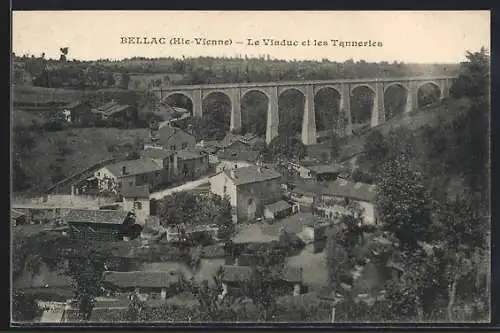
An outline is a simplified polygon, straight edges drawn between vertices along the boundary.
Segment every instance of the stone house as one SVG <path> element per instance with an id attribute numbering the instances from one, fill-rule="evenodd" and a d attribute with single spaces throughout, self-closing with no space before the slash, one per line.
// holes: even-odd
<path id="1" fill-rule="evenodd" d="M 131 188 L 147 184 L 149 185 L 150 190 L 152 190 L 164 183 L 163 172 L 164 174 L 164 167 L 154 159 L 148 158 L 142 158 L 135 160 L 129 160 L 107 165 L 94 172 L 94 177 L 98 182 L 99 191 L 102 193 L 106 193 L 119 194 L 122 189 Z"/>
<path id="2" fill-rule="evenodd" d="M 202 151 L 194 149 L 194 147 L 180 150 L 181 151 L 176 152 L 176 178 L 184 180 L 190 180 L 198 178 L 204 175 L 208 172 L 209 166 L 209 161 L 208 154 Z"/>
<path id="3" fill-rule="evenodd" d="M 237 221 L 253 220 L 259 217 L 263 216 L 264 206 L 278 201 L 282 199 L 283 195 L 280 182 L 281 176 L 278 172 L 273 169 L 259 166 L 247 166 L 249 167 L 239 168 L 221 172 L 210 178 L 210 192 L 223 197 L 228 195 L 232 206 L 236 211 Z"/>
<path id="4" fill-rule="evenodd" d="M 103 284 L 105 289 L 111 290 L 117 293 L 129 293 L 134 292 L 139 295 L 143 295 L 150 299 L 159 299 L 164 300 L 180 292 L 179 287 L 182 275 L 179 272 L 171 270 L 173 271 L 130 271 L 126 272 L 106 271 L 103 275 Z"/>
<path id="5" fill-rule="evenodd" d="M 150 196 L 149 187 L 146 183 L 146 185 L 139 186 L 132 188 L 125 188 L 121 193 L 123 200 L 123 209 L 126 211 L 130 211 L 134 213 L 136 217 L 136 223 L 144 225 L 147 219 L 150 215 Z"/>
<path id="6" fill-rule="evenodd" d="M 176 151 L 184 149 L 195 146 L 196 142 L 196 138 L 194 136 L 187 133 L 178 128 L 167 125 L 159 128 L 159 140 L 160 144 L 163 148 L 168 149 L 172 151 Z"/>

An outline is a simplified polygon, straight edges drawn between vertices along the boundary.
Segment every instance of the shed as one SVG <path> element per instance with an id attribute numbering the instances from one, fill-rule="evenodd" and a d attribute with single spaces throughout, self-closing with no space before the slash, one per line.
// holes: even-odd
<path id="1" fill-rule="evenodd" d="M 283 200 L 281 200 L 277 202 L 269 205 L 264 206 L 264 217 L 267 219 L 275 219 L 287 216 L 291 214 L 292 210 L 292 206 L 287 202 Z"/>

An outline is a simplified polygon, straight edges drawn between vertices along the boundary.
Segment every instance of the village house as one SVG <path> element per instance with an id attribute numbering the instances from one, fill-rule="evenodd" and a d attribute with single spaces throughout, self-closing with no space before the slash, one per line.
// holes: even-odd
<path id="1" fill-rule="evenodd" d="M 121 104 L 118 102 L 113 100 L 98 107 L 91 110 L 91 111 L 95 118 L 99 121 L 110 121 L 121 124 L 125 126 L 129 126 L 137 120 L 137 112 L 135 108 L 130 105 L 126 104 Z"/>
<path id="2" fill-rule="evenodd" d="M 244 295 L 243 285 L 251 280 L 253 275 L 253 270 L 251 266 L 225 265 L 221 267 L 223 273 L 221 278 L 222 282 L 222 291 L 219 298 L 224 298 L 227 294 L 234 295 Z M 275 272 L 276 279 L 273 283 L 273 291 L 280 295 L 290 295 L 297 296 L 301 294 L 305 291 L 303 280 L 303 273 L 302 269 L 288 266 L 285 266 L 283 270 Z"/>
<path id="3" fill-rule="evenodd" d="M 125 188 L 121 193 L 123 200 L 123 210 L 130 211 L 136 215 L 136 224 L 144 225 L 146 221 L 150 215 L 150 196 L 149 187 L 146 183 L 145 185 L 129 188 Z"/>
<path id="4" fill-rule="evenodd" d="M 145 184 L 149 185 L 150 191 L 156 188 L 164 182 L 163 176 L 164 170 L 163 166 L 153 159 L 149 158 L 143 158 L 141 159 L 124 161 L 105 166 L 95 172 L 94 177 L 98 182 L 99 191 L 102 193 L 108 193 L 119 194 L 122 189 L 140 186 Z"/>
<path id="5" fill-rule="evenodd" d="M 11 225 L 14 226 L 23 225 L 28 223 L 28 220 L 26 214 L 18 210 L 11 208 L 10 213 L 10 217 Z"/>
<path id="6" fill-rule="evenodd" d="M 133 226 L 136 222 L 135 217 L 131 212 L 118 210 L 99 210 L 77 209 L 69 211 L 65 218 L 65 219 L 70 228 L 70 234 L 78 239 L 94 240 L 117 241 L 129 236 Z"/>
<path id="7" fill-rule="evenodd" d="M 196 138 L 194 136 L 187 133 L 178 128 L 167 125 L 160 128 L 159 130 L 160 144 L 163 148 L 175 151 L 181 150 L 186 148 L 195 146 L 196 142 Z"/>
<path id="8" fill-rule="evenodd" d="M 243 147 L 240 149 L 233 149 L 232 147 L 217 151 L 217 158 L 218 162 L 216 168 L 216 172 L 220 172 L 233 169 L 247 167 L 254 165 L 258 159 L 259 153 L 255 151 L 251 151 L 249 148 Z"/>
<path id="9" fill-rule="evenodd" d="M 281 200 L 283 196 L 280 182 L 281 176 L 278 172 L 273 169 L 259 166 L 249 166 L 246 167 L 223 171 L 210 178 L 210 192 L 223 197 L 228 195 L 232 206 L 236 211 L 237 221 L 253 220 L 263 215 L 264 206 Z"/>
<path id="10" fill-rule="evenodd" d="M 289 170 L 297 174 L 300 178 L 312 180 L 317 181 L 333 181 L 337 179 L 345 171 L 344 168 L 339 165 L 331 164 L 320 164 L 313 161 L 308 161 L 296 162 L 290 161 L 292 162 L 288 162 L 287 166 Z"/>
<path id="11" fill-rule="evenodd" d="M 144 297 L 146 299 L 159 299 L 164 300 L 180 292 L 180 288 L 179 287 L 182 276 L 179 272 L 171 270 L 172 271 L 131 271 L 125 272 L 109 271 L 103 272 L 103 284 L 104 288 L 116 293 L 129 293 L 133 292 Z"/>
<path id="12" fill-rule="evenodd" d="M 280 201 L 267 205 L 264 206 L 264 218 L 270 220 L 278 219 L 281 218 L 291 215 L 294 210 L 294 206 L 290 205 L 289 203 L 283 200 L 280 200 Z M 295 208 L 296 212 L 297 208 Z"/>
<path id="13" fill-rule="evenodd" d="M 209 165 L 208 160 L 208 155 L 202 151 L 193 148 L 187 148 L 176 152 L 176 157 L 177 163 L 176 167 L 177 171 L 177 178 L 184 180 L 192 180 L 200 177 L 204 175 L 208 172 Z"/>
<path id="14" fill-rule="evenodd" d="M 326 218 L 336 220 L 341 216 L 346 214 L 357 205 L 361 211 L 364 223 L 369 224 L 377 224 L 377 215 L 374 203 L 376 196 L 376 186 L 357 182 L 348 181 L 344 179 L 338 179 L 338 180 L 321 184 L 302 182 L 297 182 L 295 187 L 291 192 L 300 194 L 307 193 L 309 200 L 313 199 L 312 209 L 313 213 Z M 296 194 L 289 197 L 293 200 L 300 196 Z"/>
<path id="15" fill-rule="evenodd" d="M 79 125 L 91 123 L 92 119 L 92 113 L 90 112 L 91 108 L 88 102 L 77 100 L 63 107 L 63 111 L 67 117 L 67 121 L 73 124 L 79 124 Z"/>
<path id="16" fill-rule="evenodd" d="M 141 151 L 141 157 L 146 159 L 150 159 L 154 160 L 157 164 L 161 165 L 163 169 L 161 175 L 162 180 L 162 184 L 172 183 L 175 180 L 177 172 L 177 162 L 176 153 L 173 151 L 159 147 L 148 147 Z"/>

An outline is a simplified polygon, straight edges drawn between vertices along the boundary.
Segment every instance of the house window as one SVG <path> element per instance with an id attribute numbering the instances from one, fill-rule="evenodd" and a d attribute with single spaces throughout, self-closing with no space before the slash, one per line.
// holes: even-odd
<path id="1" fill-rule="evenodd" d="M 253 202 L 253 198 L 249 198 L 248 201 L 248 205 L 251 205 Z"/>
<path id="2" fill-rule="evenodd" d="M 142 203 L 137 201 L 134 202 L 134 208 L 136 209 L 140 209 L 138 210 L 142 209 Z"/>
<path id="3" fill-rule="evenodd" d="M 97 176 L 100 177 L 100 172 L 97 172 Z"/>
<path id="4" fill-rule="evenodd" d="M 170 148 L 171 150 L 175 151 L 176 150 L 176 146 L 175 145 L 171 145 Z"/>
<path id="5" fill-rule="evenodd" d="M 185 142 L 183 143 L 182 144 L 182 149 L 183 149 L 187 148 L 188 144 Z"/>
<path id="6" fill-rule="evenodd" d="M 224 185 L 223 190 L 224 193 L 228 192 L 227 191 L 227 187 L 228 186 Z"/>
<path id="7" fill-rule="evenodd" d="M 174 156 L 172 156 L 174 155 L 170 156 L 170 163 L 174 163 Z"/>

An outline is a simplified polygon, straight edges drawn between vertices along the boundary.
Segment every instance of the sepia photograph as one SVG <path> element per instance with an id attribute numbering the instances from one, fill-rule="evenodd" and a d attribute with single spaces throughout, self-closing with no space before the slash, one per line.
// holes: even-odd
<path id="1" fill-rule="evenodd" d="M 367 325 L 489 323 L 491 319 L 490 70 L 490 11 L 12 11 L 10 142 L 11 152 L 10 231 L 11 327 L 122 326 L 224 324 L 249 326 L 262 323 L 289 325 Z"/>

